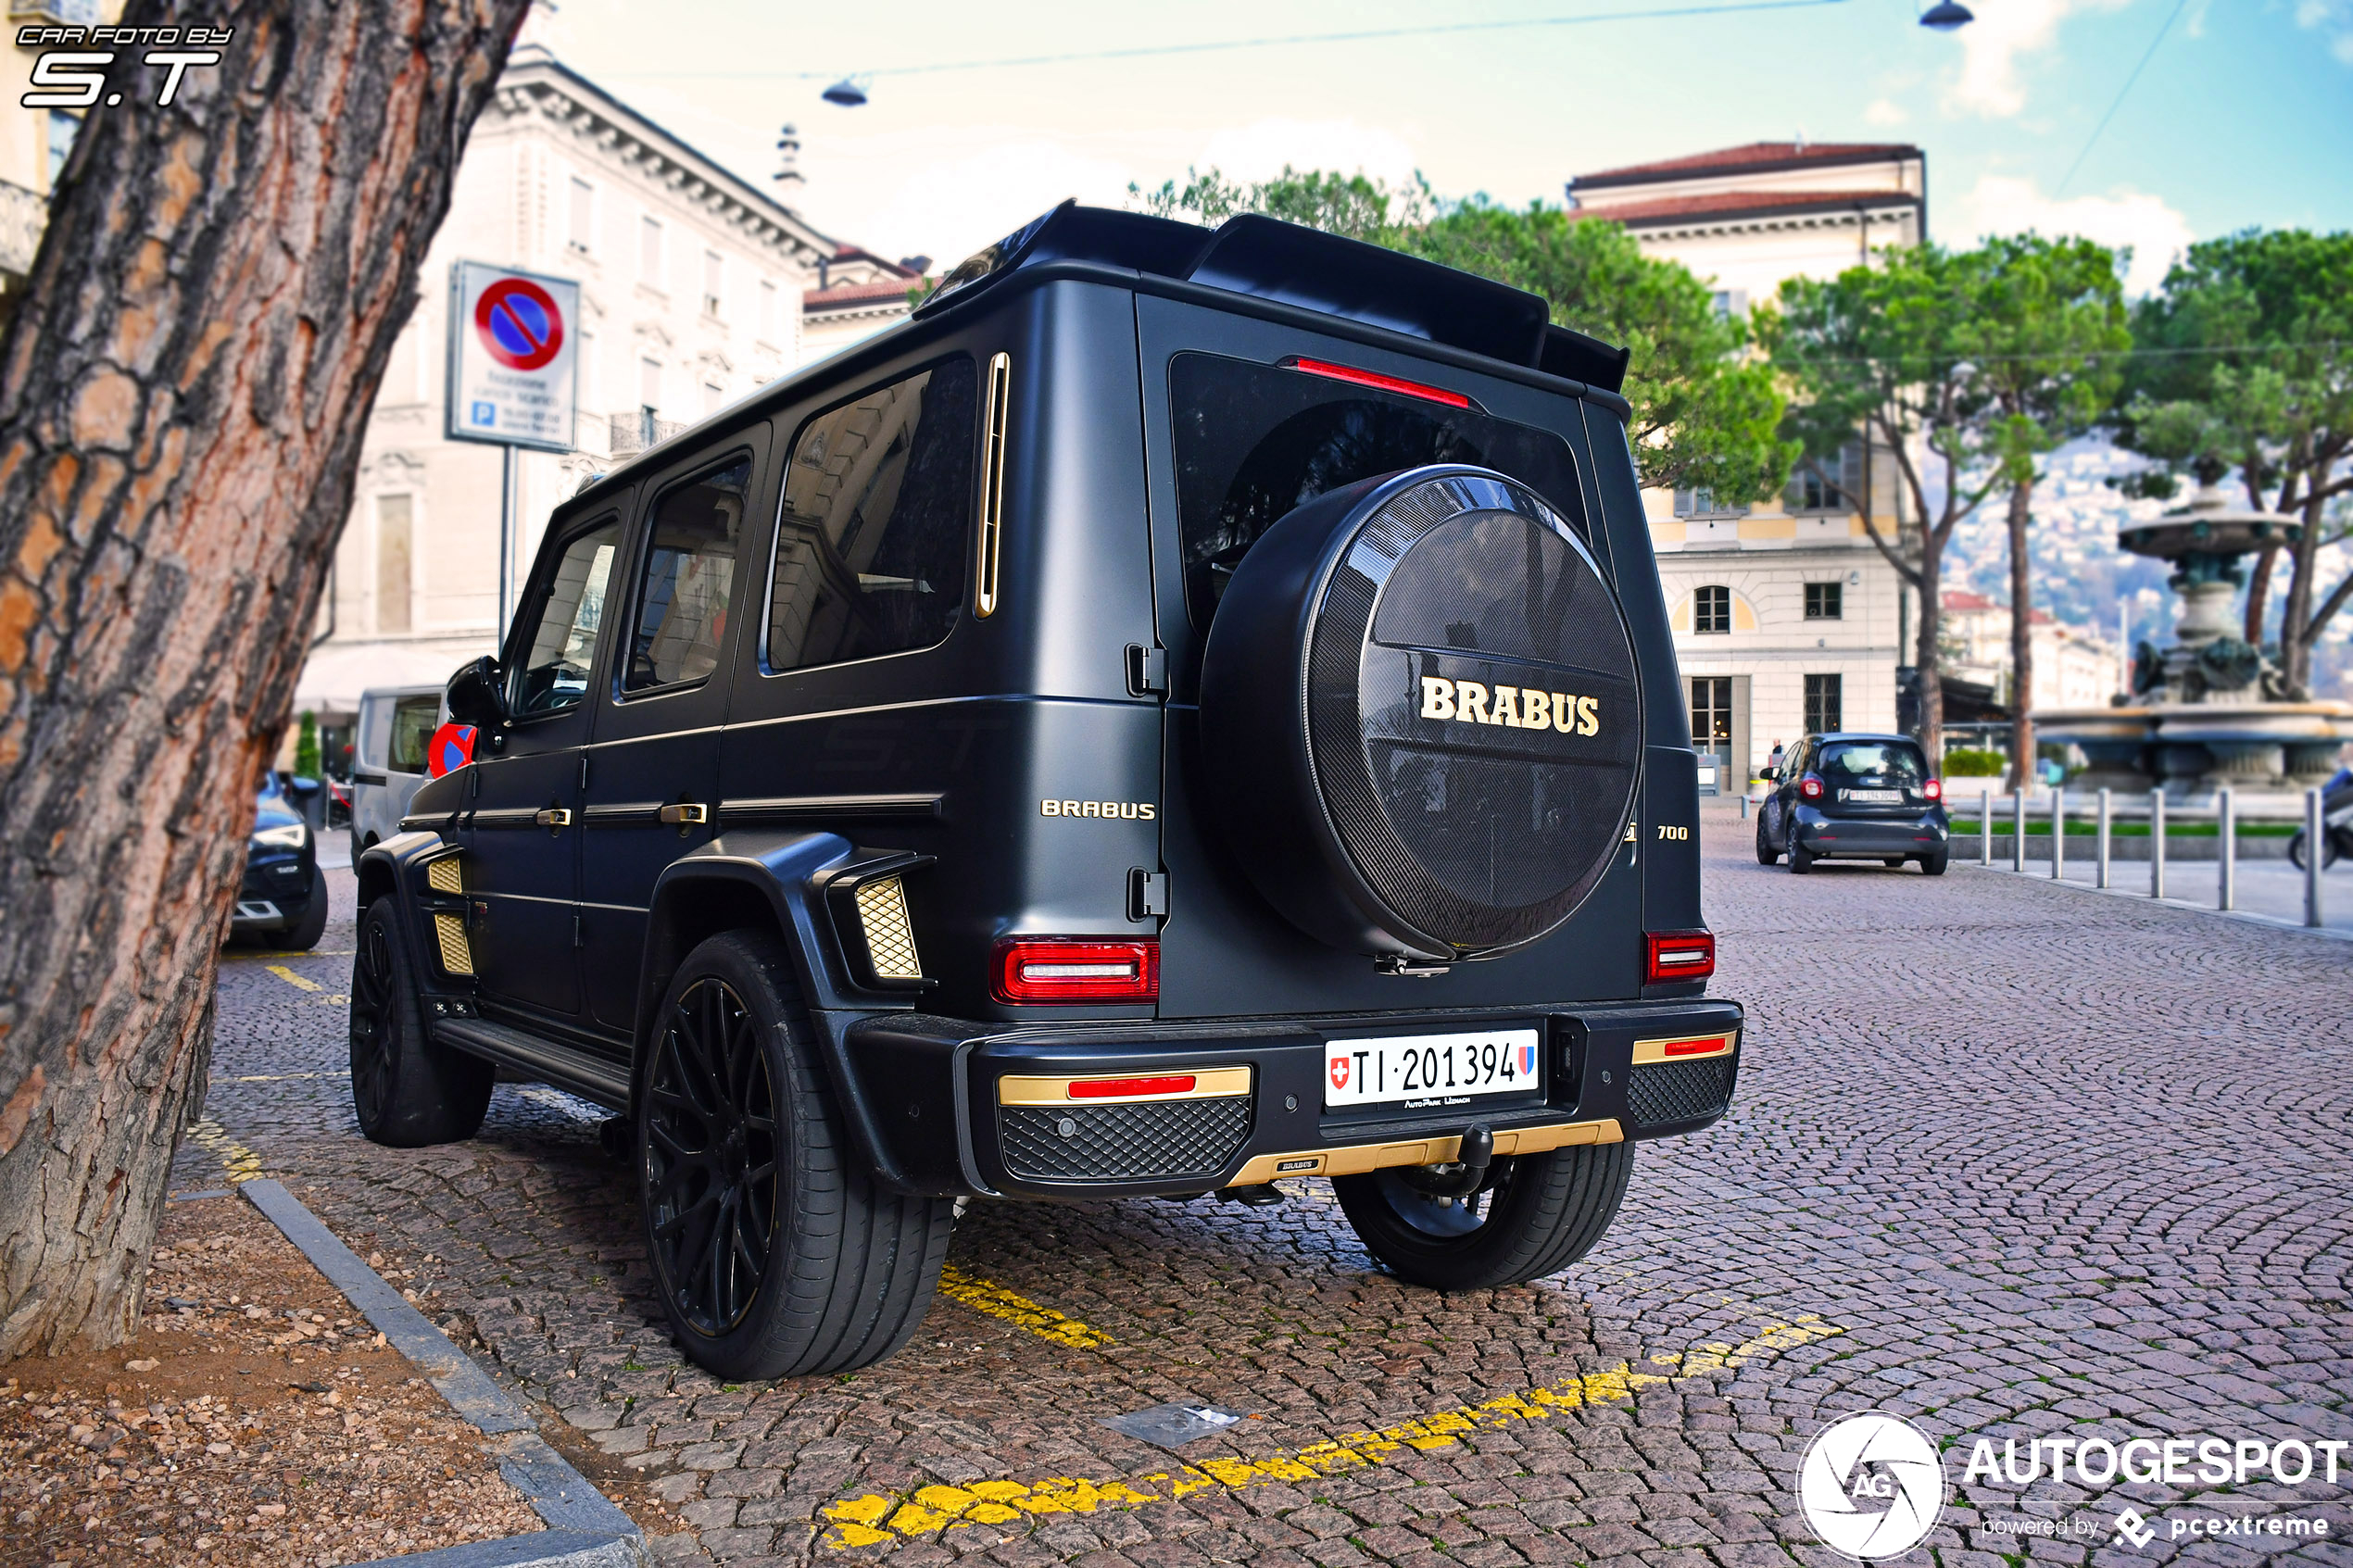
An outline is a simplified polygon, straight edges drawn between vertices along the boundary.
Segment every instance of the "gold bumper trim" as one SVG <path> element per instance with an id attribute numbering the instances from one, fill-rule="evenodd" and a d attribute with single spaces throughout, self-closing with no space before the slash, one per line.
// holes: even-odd
<path id="1" fill-rule="evenodd" d="M 1101 1105 L 1237 1097 L 1251 1093 L 1251 1068 L 1187 1069 L 1182 1067 L 1126 1073 L 1074 1076 L 1004 1076 L 998 1083 L 998 1103 L 1008 1106 L 1038 1106 Z M 1076 1099 L 1068 1092 L 1074 1084 L 1112 1080 L 1190 1075 L 1196 1083 L 1191 1090 L 1157 1094 L 1134 1094 Z"/>
<path id="2" fill-rule="evenodd" d="M 1631 1047 L 1630 1065 L 1709 1059 L 1729 1053 L 1737 1043 L 1738 1031 L 1731 1031 L 1719 1035 L 1677 1036 L 1637 1041 Z"/>
<path id="3" fill-rule="evenodd" d="M 1460 1141 L 1458 1135 L 1420 1140 L 1262 1155 L 1249 1160 L 1229 1185 L 1239 1186 L 1260 1185 L 1280 1176 L 1359 1174 L 1379 1169 L 1452 1161 L 1459 1156 Z M 1624 1142 L 1623 1129 L 1615 1118 L 1596 1121 L 1495 1131 L 1493 1153 L 1498 1156 L 1531 1154 L 1566 1147 Z"/>

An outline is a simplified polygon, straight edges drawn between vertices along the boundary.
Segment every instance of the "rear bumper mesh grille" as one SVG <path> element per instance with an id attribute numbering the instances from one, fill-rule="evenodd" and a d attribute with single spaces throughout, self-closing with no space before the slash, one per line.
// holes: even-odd
<path id="1" fill-rule="evenodd" d="M 1251 1126 L 1250 1096 L 1092 1106 L 1001 1107 L 999 1113 L 1003 1162 L 1009 1173 L 1025 1180 L 1104 1180 L 1212 1177 L 1220 1173 L 1242 1147 Z"/>
<path id="2" fill-rule="evenodd" d="M 1729 1055 L 1690 1062 L 1649 1064 L 1630 1069 L 1626 1095 L 1629 1114 L 1638 1127 L 1718 1115 L 1726 1108 L 1732 1085 L 1734 1057 Z"/>

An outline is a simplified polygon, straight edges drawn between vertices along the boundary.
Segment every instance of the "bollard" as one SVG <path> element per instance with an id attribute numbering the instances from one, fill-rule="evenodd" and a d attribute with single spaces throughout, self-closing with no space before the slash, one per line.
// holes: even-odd
<path id="1" fill-rule="evenodd" d="M 2162 789 L 2151 791 L 2149 821 L 2150 850 L 2150 897 L 2162 899 L 2165 896 L 2166 801 Z"/>
<path id="2" fill-rule="evenodd" d="M 2322 789 L 2311 788 L 2307 791 L 2305 805 L 2305 925 L 2316 928 L 2323 925 L 2322 869 L 2322 865 L 2325 824 Z"/>
<path id="3" fill-rule="evenodd" d="M 2218 858 L 2218 909 L 2225 912 L 2234 908 L 2234 813 L 2232 789 L 2225 787 L 2217 792 Z"/>
<path id="4" fill-rule="evenodd" d="M 1740 816 L 1742 821 L 1746 821 L 1748 817 L 1750 801 L 1747 792 L 1744 788 L 1741 796 L 1740 808 Z"/>
<path id="5" fill-rule="evenodd" d="M 2027 794 L 2022 788 L 2014 791 L 2013 797 L 2014 812 L 2013 852 L 2013 872 L 2023 873 L 2025 862 L 2025 841 L 2028 815 Z"/>
<path id="6" fill-rule="evenodd" d="M 2095 887 L 2107 890 L 2110 885 L 2112 809 L 2111 791 L 2105 786 L 2096 793 L 2096 836 Z"/>
<path id="7" fill-rule="evenodd" d="M 1991 822 L 1992 801 L 1993 797 L 1990 785 L 1981 790 L 1980 823 L 1981 827 L 1981 866 L 1990 868 L 1992 864 L 1992 853 L 1993 833 Z"/>
<path id="8" fill-rule="evenodd" d="M 2052 796 L 2051 817 L 2052 847 L 2050 874 L 2053 880 L 2063 880 L 2064 856 L 2064 787 L 2054 787 Z"/>

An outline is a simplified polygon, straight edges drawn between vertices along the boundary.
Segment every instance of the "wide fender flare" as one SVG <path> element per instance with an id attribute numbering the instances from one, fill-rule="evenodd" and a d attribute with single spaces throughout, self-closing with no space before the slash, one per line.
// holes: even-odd
<path id="1" fill-rule="evenodd" d="M 435 950 L 426 927 L 422 896 L 425 890 L 423 863 L 444 856 L 453 847 L 435 832 L 411 830 L 383 839 L 364 851 L 354 867 L 359 887 L 359 906 L 362 913 L 378 897 L 394 896 L 410 953 L 423 955 Z"/>
<path id="2" fill-rule="evenodd" d="M 878 999 L 861 993 L 844 969 L 829 916 L 812 880 L 857 858 L 857 847 L 837 833 L 727 833 L 671 863 L 658 877 L 650 898 L 632 1049 L 633 1107 L 650 1060 L 661 1001 L 691 947 L 695 922 L 683 917 L 688 901 L 722 884 L 753 892 L 764 903 L 792 959 L 814 1039 L 852 1138 L 878 1182 L 900 1192 L 914 1190 L 901 1161 L 875 1118 L 873 1102 L 849 1058 L 846 1037 L 849 1024 L 876 1013 L 908 1010 L 904 998 Z"/>

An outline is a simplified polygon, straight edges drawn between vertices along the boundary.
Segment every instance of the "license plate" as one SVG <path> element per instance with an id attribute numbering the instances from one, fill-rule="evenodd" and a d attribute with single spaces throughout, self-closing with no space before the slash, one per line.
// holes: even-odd
<path id="1" fill-rule="evenodd" d="M 1857 803 L 1900 803 L 1903 797 L 1901 790 L 1892 789 L 1851 788 L 1841 790 L 1842 798 Z"/>
<path id="2" fill-rule="evenodd" d="M 1536 1094 L 1541 1088 L 1540 1033 L 1531 1027 L 1480 1032 L 1327 1040 L 1324 1101 L 1327 1110 L 1390 1102 L 1414 1110 L 1461 1105 L 1478 1098 Z"/>

